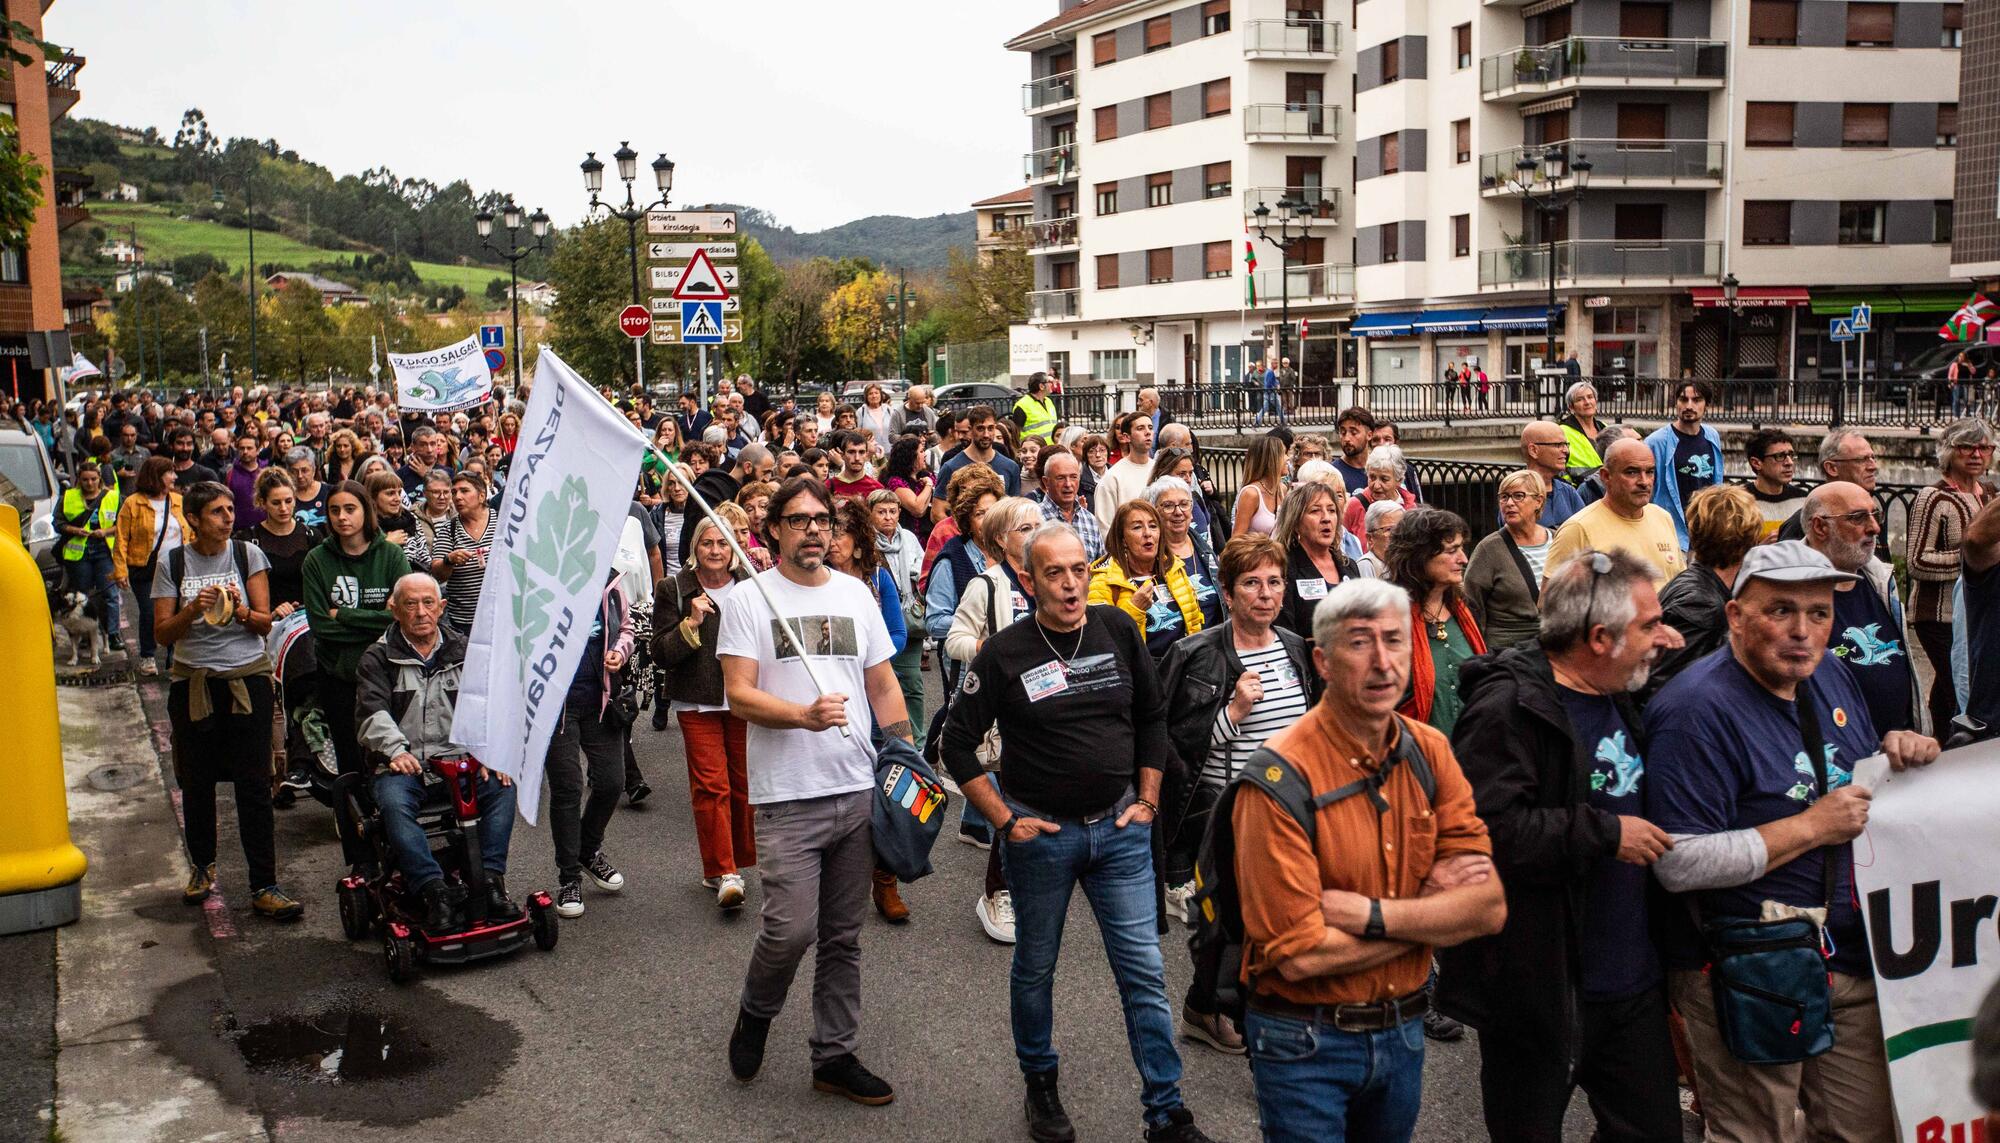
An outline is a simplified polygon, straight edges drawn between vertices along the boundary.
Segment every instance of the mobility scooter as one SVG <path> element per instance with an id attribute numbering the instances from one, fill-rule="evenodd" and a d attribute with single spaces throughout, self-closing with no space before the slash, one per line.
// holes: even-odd
<path id="1" fill-rule="evenodd" d="M 519 913 L 503 916 L 487 915 L 487 874 L 479 857 L 478 761 L 470 756 L 431 759 L 432 780 L 427 782 L 416 820 L 432 845 L 452 900 L 452 924 L 444 931 L 430 931 L 426 904 L 397 868 L 379 812 L 361 774 L 342 774 L 336 782 L 336 812 L 346 815 L 351 827 L 375 855 L 370 871 L 347 875 L 336 884 L 343 931 L 352 941 L 366 938 L 372 930 L 379 933 L 388 977 L 398 984 L 412 979 L 418 964 L 455 964 L 511 954 L 531 941 L 543 951 L 553 950 L 558 940 L 558 919 L 551 894 L 542 889 L 529 893 Z"/>

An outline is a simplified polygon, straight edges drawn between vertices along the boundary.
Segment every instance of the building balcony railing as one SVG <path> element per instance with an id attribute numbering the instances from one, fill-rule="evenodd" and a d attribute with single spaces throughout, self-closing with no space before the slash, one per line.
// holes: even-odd
<path id="1" fill-rule="evenodd" d="M 1350 264 L 1324 263 L 1286 266 L 1281 276 L 1276 266 L 1255 272 L 1256 297 L 1258 308 L 1276 309 L 1287 303 L 1293 305 L 1349 300 L 1354 297 L 1354 267 Z"/>
<path id="2" fill-rule="evenodd" d="M 1261 202 L 1272 210 L 1271 221 L 1277 221 L 1280 213 L 1279 202 L 1285 200 L 1304 202 L 1310 208 L 1307 214 L 1307 222 L 1337 222 L 1339 217 L 1340 192 L 1338 187 L 1312 186 L 1293 187 L 1252 187 L 1243 191 L 1243 205 L 1246 218 L 1251 218 L 1255 209 Z"/>
<path id="3" fill-rule="evenodd" d="M 1488 100 L 1521 100 L 1548 92 L 1595 86 L 1642 88 L 1677 87 L 1721 88 L 1726 74 L 1727 44 L 1714 40 L 1646 40 L 1610 37 L 1573 37 L 1547 45 L 1519 47 L 1481 60 L 1481 94 Z"/>
<path id="4" fill-rule="evenodd" d="M 1077 98 L 1075 84 L 1076 72 L 1072 70 L 1032 81 L 1023 85 L 1023 110 L 1030 115 L 1056 110 L 1074 104 Z"/>
<path id="5" fill-rule="evenodd" d="M 1024 154 L 1024 180 L 1031 184 L 1068 181 L 1075 178 L 1078 170 L 1075 145 L 1071 144 L 1042 149 Z"/>
<path id="6" fill-rule="evenodd" d="M 1247 59 L 1333 59 L 1339 55 L 1341 45 L 1340 24 L 1334 21 L 1298 19 L 1263 19 L 1249 21 L 1245 28 L 1244 54 Z"/>
<path id="7" fill-rule="evenodd" d="M 1637 240 L 1609 239 L 1558 242 L 1552 246 L 1556 284 L 1715 281 L 1721 276 L 1721 242 L 1696 239 Z M 1551 247 L 1546 244 L 1529 244 L 1480 251 L 1480 286 L 1485 287 L 1533 287 L 1549 283 Z"/>
<path id="8" fill-rule="evenodd" d="M 1034 221 L 1026 226 L 1028 249 L 1034 253 L 1053 253 L 1061 250 L 1077 248 L 1078 242 L 1078 217 L 1071 215 L 1058 218 Z"/>
<path id="9" fill-rule="evenodd" d="M 1322 103 L 1282 103 L 1278 104 L 1251 104 L 1244 107 L 1245 142 L 1312 143 L 1337 143 L 1339 139 L 1339 106 Z"/>
<path id="10" fill-rule="evenodd" d="M 1566 171 L 1580 158 L 1587 158 L 1591 166 L 1589 181 L 1595 187 L 1609 184 L 1651 186 L 1693 185 L 1703 188 L 1721 186 L 1725 145 L 1707 140 L 1573 139 L 1551 144 L 1562 154 Z M 1548 185 L 1539 171 L 1539 163 L 1550 145 L 1526 145 L 1480 156 L 1481 193 L 1492 195 L 1517 194 L 1520 188 L 1513 181 L 1522 173 L 1518 165 L 1524 158 L 1537 162 L 1538 170 L 1529 178 L 1529 186 L 1538 190 Z M 1566 176 L 1553 184 L 1557 189 L 1571 182 Z"/>
<path id="11" fill-rule="evenodd" d="M 80 93 L 77 86 L 77 75 L 86 62 L 86 57 L 71 51 L 46 62 L 46 82 L 51 123 L 61 119 L 80 101 Z"/>
<path id="12" fill-rule="evenodd" d="M 1072 288 L 1035 291 L 1028 293 L 1029 321 L 1039 323 L 1075 319 L 1080 316 L 1079 290 Z"/>

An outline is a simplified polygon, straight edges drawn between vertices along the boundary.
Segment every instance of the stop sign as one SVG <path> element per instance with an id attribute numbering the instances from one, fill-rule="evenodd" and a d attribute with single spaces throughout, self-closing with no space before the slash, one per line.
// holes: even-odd
<path id="1" fill-rule="evenodd" d="M 635 339 L 644 337 L 650 331 L 652 320 L 649 311 L 641 305 L 633 304 L 624 308 L 619 315 L 618 324 L 622 332 Z"/>

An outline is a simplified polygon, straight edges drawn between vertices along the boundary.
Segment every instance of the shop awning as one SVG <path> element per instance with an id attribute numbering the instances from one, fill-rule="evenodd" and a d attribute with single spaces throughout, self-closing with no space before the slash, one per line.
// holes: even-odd
<path id="1" fill-rule="evenodd" d="M 1948 313 L 1956 310 L 1971 296 L 1972 290 L 1966 286 L 1939 288 L 1889 288 L 1874 290 L 1816 292 L 1811 299 L 1811 311 L 1817 315 L 1847 315 L 1856 304 L 1868 303 L 1877 313 Z"/>
<path id="2" fill-rule="evenodd" d="M 1441 309 L 1424 311 L 1413 324 L 1419 332 L 1473 332 L 1482 329 L 1481 321 L 1485 311 L 1481 309 Z"/>
<path id="3" fill-rule="evenodd" d="M 1416 320 L 1422 316 L 1421 311 L 1409 312 L 1394 312 L 1364 313 L 1355 316 L 1350 327 L 1351 335 L 1376 337 L 1408 335 L 1413 331 Z"/>
<path id="4" fill-rule="evenodd" d="M 1783 286 L 1755 287 L 1745 286 L 1737 290 L 1737 304 L 1741 306 L 1764 307 L 1801 307 L 1815 302 L 1807 288 Z M 1719 287 L 1695 287 L 1690 290 L 1696 308 L 1724 306 L 1728 304 L 1725 291 Z"/>
<path id="5" fill-rule="evenodd" d="M 1549 312 L 1546 306 L 1521 306 L 1496 308 L 1485 311 L 1482 321 L 1482 328 L 1489 330 L 1541 329 L 1546 327 Z M 1564 307 L 1559 305 L 1554 311 L 1559 318 Z"/>

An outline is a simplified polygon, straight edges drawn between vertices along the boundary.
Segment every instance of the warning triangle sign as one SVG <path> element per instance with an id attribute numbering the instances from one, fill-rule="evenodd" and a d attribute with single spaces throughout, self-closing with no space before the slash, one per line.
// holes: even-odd
<path id="1" fill-rule="evenodd" d="M 705 249 L 697 248 L 686 268 L 672 296 L 678 300 L 720 300 L 730 296 L 713 262 Z"/>
<path id="2" fill-rule="evenodd" d="M 716 317 L 718 307 L 704 305 L 692 306 L 683 323 L 682 340 L 690 343 L 703 340 L 720 341 L 724 335 L 724 331 Z"/>

